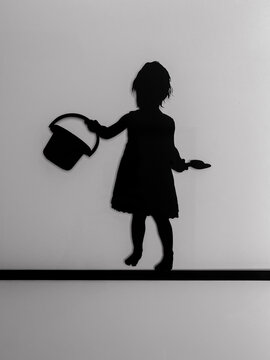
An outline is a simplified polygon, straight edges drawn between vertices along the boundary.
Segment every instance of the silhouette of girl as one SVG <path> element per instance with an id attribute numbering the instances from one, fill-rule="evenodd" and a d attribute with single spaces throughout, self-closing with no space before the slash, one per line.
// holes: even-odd
<path id="1" fill-rule="evenodd" d="M 172 169 L 181 172 L 189 167 L 180 156 L 174 144 L 175 123 L 173 119 L 161 112 L 160 108 L 164 100 L 170 97 L 172 90 L 170 83 L 170 76 L 166 69 L 158 62 L 147 62 L 138 73 L 132 85 L 132 90 L 136 95 L 138 110 L 129 112 L 114 124 L 108 127 L 102 126 L 95 120 L 86 121 L 89 130 L 98 134 L 101 138 L 108 139 L 113 137 L 127 129 L 128 139 L 119 167 L 116 179 L 111 202 L 112 208 L 118 211 L 132 213 L 131 231 L 133 246 L 133 252 L 125 261 L 126 265 L 136 266 L 142 255 L 143 249 L 143 240 L 145 232 L 145 221 L 147 216 L 152 216 L 157 226 L 158 233 L 163 247 L 163 259 L 155 266 L 155 270 L 171 270 L 173 265 L 173 234 L 169 218 L 178 218 L 178 205 L 173 176 Z"/>

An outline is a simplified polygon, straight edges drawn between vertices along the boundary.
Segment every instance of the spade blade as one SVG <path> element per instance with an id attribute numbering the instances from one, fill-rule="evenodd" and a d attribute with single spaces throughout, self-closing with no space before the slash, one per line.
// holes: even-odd
<path id="1" fill-rule="evenodd" d="M 195 169 L 203 169 L 211 167 L 211 165 L 200 160 L 192 160 L 188 163 L 189 167 L 191 167 Z"/>

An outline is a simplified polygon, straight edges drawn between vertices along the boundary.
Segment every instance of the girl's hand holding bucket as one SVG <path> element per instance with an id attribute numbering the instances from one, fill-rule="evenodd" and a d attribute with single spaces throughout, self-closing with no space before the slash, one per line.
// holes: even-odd
<path id="1" fill-rule="evenodd" d="M 89 130 L 90 131 L 96 133 L 98 130 L 98 128 L 100 125 L 97 120 L 93 120 L 87 119 L 89 120 L 84 120 L 84 121 L 86 125 Z"/>

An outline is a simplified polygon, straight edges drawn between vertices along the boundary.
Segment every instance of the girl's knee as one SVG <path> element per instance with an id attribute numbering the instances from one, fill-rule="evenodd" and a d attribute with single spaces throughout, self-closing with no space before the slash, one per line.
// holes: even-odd
<path id="1" fill-rule="evenodd" d="M 164 215 L 160 214 L 153 214 L 152 216 L 154 220 L 158 226 L 170 226 L 170 221 L 168 217 Z"/>

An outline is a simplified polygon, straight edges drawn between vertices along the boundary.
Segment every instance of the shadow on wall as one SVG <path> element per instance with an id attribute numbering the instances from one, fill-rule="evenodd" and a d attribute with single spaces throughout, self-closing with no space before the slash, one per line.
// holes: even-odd
<path id="1" fill-rule="evenodd" d="M 204 169 L 212 166 L 199 160 L 192 160 L 188 162 L 181 158 L 177 149 L 174 144 L 175 123 L 173 119 L 160 110 L 165 99 L 170 97 L 172 90 L 170 83 L 170 74 L 158 61 L 146 63 L 138 73 L 132 84 L 132 91 L 135 92 L 138 109 L 130 112 L 121 117 L 117 122 L 108 127 L 102 126 L 98 121 L 89 119 L 82 115 L 74 113 L 65 114 L 55 119 L 50 125 L 53 135 L 44 150 L 44 155 L 51 161 L 65 170 L 70 170 L 83 154 L 90 156 L 96 151 L 99 143 L 99 138 L 110 139 L 127 129 L 128 140 L 121 159 L 114 186 L 111 203 L 112 208 L 118 211 L 132 214 L 131 233 L 133 248 L 133 252 L 125 261 L 126 265 L 136 266 L 142 256 L 143 250 L 143 242 L 145 231 L 145 221 L 147 216 L 152 216 L 156 224 L 158 232 L 163 248 L 163 259 L 155 266 L 155 270 L 162 271 L 170 271 L 173 266 L 173 233 L 169 218 L 178 218 L 178 203 L 172 170 L 179 172 L 185 171 L 190 167 L 197 169 Z M 96 134 L 96 143 L 92 149 L 77 137 L 65 129 L 57 125 L 56 122 L 68 116 L 74 116 L 83 120 L 90 131 Z"/>

